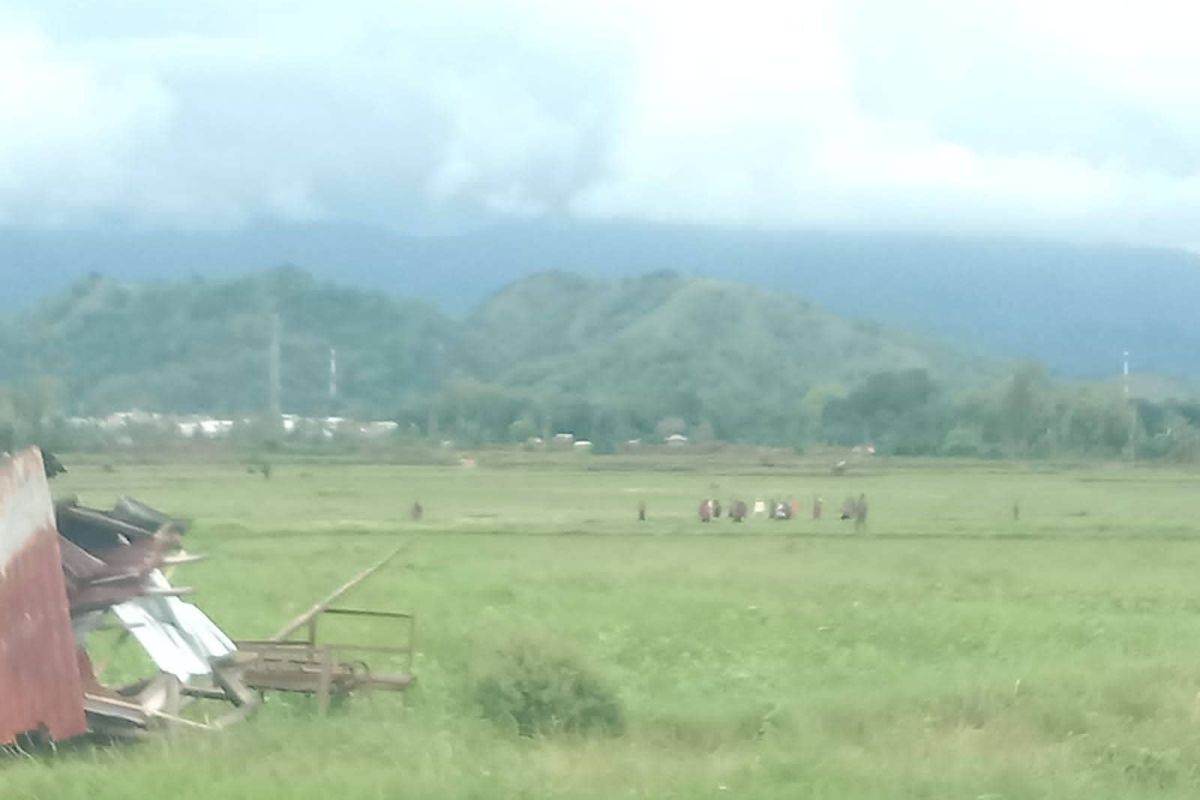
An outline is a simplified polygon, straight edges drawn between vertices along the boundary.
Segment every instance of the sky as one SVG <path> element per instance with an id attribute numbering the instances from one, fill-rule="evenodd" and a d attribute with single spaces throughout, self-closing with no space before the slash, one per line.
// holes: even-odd
<path id="1" fill-rule="evenodd" d="M 222 0 L 164 3 L 159 0 L 0 0 L 0 225 L 18 228 L 94 227 L 141 230 L 228 230 L 262 222 L 359 222 L 409 231 L 452 229 L 507 219 L 640 220 L 758 227 L 1013 235 L 1200 248 L 1200 5 L 1170 0 L 817 0 L 696 3 L 692 0 L 326 1 Z"/>

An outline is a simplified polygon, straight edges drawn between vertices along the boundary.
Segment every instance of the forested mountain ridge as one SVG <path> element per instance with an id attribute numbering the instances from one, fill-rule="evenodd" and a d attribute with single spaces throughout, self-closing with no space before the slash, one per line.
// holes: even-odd
<path id="1" fill-rule="evenodd" d="M 923 370 L 938 384 L 955 389 L 1002 375 L 998 361 L 965 355 L 939 343 L 834 316 L 799 298 L 720 281 L 660 273 L 609 282 L 562 273 L 536 274 L 499 291 L 460 322 L 421 302 L 329 284 L 297 269 L 280 269 L 231 280 L 128 284 L 91 277 L 8 322 L 1 332 L 0 371 L 11 383 L 46 375 L 59 382 L 61 405 L 71 414 L 99 414 L 134 407 L 162 412 L 251 414 L 266 408 L 271 315 L 278 312 L 282 323 L 282 393 L 285 410 L 306 414 L 343 413 L 410 419 L 416 425 L 452 427 L 463 419 L 464 405 L 489 406 L 488 414 L 505 414 L 539 432 L 545 424 L 598 427 L 601 418 L 613 436 L 639 433 L 672 416 L 694 425 L 706 422 L 725 438 L 761 437 L 790 423 L 807 392 L 821 386 L 838 396 L 881 371 Z M 337 350 L 339 396 L 328 396 L 330 347 Z"/>
<path id="2" fill-rule="evenodd" d="M 711 420 L 719 437 L 734 440 L 752 430 L 763 436 L 794 427 L 807 392 L 823 386 L 835 393 L 863 384 L 871 374 L 922 370 L 943 387 L 956 389 L 980 384 L 1003 373 L 997 360 L 963 354 L 945 345 L 869 323 L 845 320 L 786 293 L 769 293 L 727 282 L 661 273 L 615 281 L 588 281 L 572 275 L 547 274 L 520 281 L 484 303 L 466 322 L 471 329 L 502 348 L 500 383 L 550 396 L 577 395 L 608 407 L 634 407 L 642 418 L 678 417 Z"/>
<path id="3" fill-rule="evenodd" d="M 281 320 L 282 410 L 309 416 L 337 415 L 398 421 L 401 435 L 469 444 L 518 442 L 563 431 L 610 449 L 632 438 L 658 442 L 673 432 L 704 440 L 788 445 L 873 443 L 884 453 L 975 455 L 1118 455 L 1136 447 L 1138 454 L 1200 461 L 1200 404 L 1177 382 L 1136 377 L 1132 404 L 1118 382 L 1078 383 L 1056 381 L 1038 364 L 1005 362 L 870 322 L 845 319 L 790 293 L 666 272 L 602 281 L 556 271 L 528 277 L 496 292 L 459 320 L 422 302 L 331 284 L 287 267 L 235 279 L 125 284 L 94 276 L 0 324 L 0 433 L 15 441 L 43 441 L 48 431 L 59 430 L 71 442 L 64 415 L 94 416 L 127 409 L 254 418 L 269 407 L 268 366 L 275 315 Z M 337 353 L 337 394 L 330 394 L 330 356 Z"/>
<path id="4" fill-rule="evenodd" d="M 251 413 L 264 409 L 268 394 L 266 375 L 273 312 L 282 319 L 283 398 L 305 412 L 330 411 L 327 394 L 329 349 L 337 346 L 344 373 L 353 377 L 353 403 L 364 409 L 383 410 L 411 395 L 436 391 L 454 371 L 476 368 L 477 349 L 465 343 L 460 326 L 425 304 L 319 282 L 300 270 L 282 269 L 228 281 L 195 280 L 173 283 L 122 284 L 97 277 L 85 279 L 9 322 L 0 335 L 0 373 L 13 382 L 45 374 L 59 381 L 64 407 L 73 413 L 96 414 L 131 408 L 168 412 Z"/>
<path id="5" fill-rule="evenodd" d="M 322 278 L 363 289 L 420 298 L 455 316 L 467 313 L 484 298 L 532 272 L 558 269 L 606 281 L 670 268 L 686 275 L 732 280 L 772 292 L 792 292 L 838 314 L 945 338 L 1004 357 L 1036 359 L 1061 376 L 1104 377 L 1119 369 L 1122 350 L 1131 351 L 1136 369 L 1190 380 L 1200 377 L 1194 353 L 1200 348 L 1200 319 L 1191 308 L 1200 292 L 1200 255 L 1182 250 L 985 237 L 880 233 L 764 230 L 623 222 L 532 220 L 440 235 L 415 235 L 376 227 L 332 224 L 252 225 L 240 230 L 179 233 L 132 230 L 18 230 L 0 227 L 0 275 L 6 279 L 5 301 L 9 308 L 26 307 L 93 270 L 122 280 L 173 279 L 195 274 L 232 278 L 271 265 L 300 264 Z"/>

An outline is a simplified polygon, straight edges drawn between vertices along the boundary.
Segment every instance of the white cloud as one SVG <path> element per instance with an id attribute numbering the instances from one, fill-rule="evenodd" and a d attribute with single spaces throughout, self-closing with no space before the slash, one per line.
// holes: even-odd
<path id="1" fill-rule="evenodd" d="M 1180 47 L 1158 52 L 1159 66 L 1137 80 L 1101 57 L 1116 44 L 1129 15 L 1113 3 L 1104 36 L 1081 22 L 1089 18 L 1080 3 L 1028 3 L 1019 20 L 988 17 L 1012 9 L 1002 4 L 962 4 L 933 0 L 922 5 L 870 3 L 811 3 L 791 5 L 784 14 L 771 2 L 698 7 L 689 15 L 670 13 L 657 17 L 647 37 L 639 91 L 635 93 L 603 179 L 580 192 L 574 208 L 586 214 L 716 222 L 998 232 L 1185 243 L 1190 232 L 1181 227 L 1168 237 L 1149 211 L 1169 195 L 1177 218 L 1200 212 L 1194 169 L 1174 178 L 1159 169 L 1138 164 L 1148 158 L 1138 146 L 1123 149 L 1075 135 L 1070 124 L 1047 131 L 1038 117 L 1046 108 L 1040 68 L 1057 70 L 1050 78 L 1096 104 L 1090 113 L 1117 116 L 1136 110 L 1144 116 L 1140 135 L 1151 137 L 1159 125 L 1200 134 L 1199 104 L 1200 58 L 1177 37 Z M 854 26 L 880 12 L 895 25 L 882 29 L 893 58 L 873 71 L 863 67 L 870 58 L 852 48 Z M 1155 48 L 1157 27 L 1142 21 L 1124 61 L 1136 62 Z M 894 89 L 902 98 L 873 109 L 863 98 Z M 1048 133 L 1040 148 L 1019 130 L 1030 123 Z M 959 82 L 957 71 L 983 76 L 983 81 Z M 1022 95 L 1034 100 L 1017 114 Z M 930 66 L 913 68 L 906 57 Z M 1160 23 L 1184 25 L 1177 17 Z"/>
<path id="2" fill-rule="evenodd" d="M 528 0 L 502 8 L 483 2 L 209 2 L 180 7 L 138 4 L 81 12 L 75 3 L 46 1 L 25 9 L 26 26 L 0 25 L 0 221 L 21 224 L 115 221 L 190 227 L 237 225 L 251 219 L 363 218 L 401 224 L 429 216 L 468 222 L 490 216 L 556 214 L 782 226 L 827 226 L 999 232 L 1196 245 L 1191 223 L 1200 212 L 1200 54 L 1191 41 L 1200 10 L 1167 0 L 1132 5 L 1116 0 L 838 0 L 717 2 Z"/>
<path id="3" fill-rule="evenodd" d="M 138 144 L 162 139 L 174 108 L 170 96 L 154 78 L 133 74 L 107 75 L 78 63 L 60 51 L 33 27 L 10 24 L 0 26 L 0 220 L 12 223 L 71 220 L 106 213 L 121 205 L 127 196 L 126 178 L 136 167 Z"/>

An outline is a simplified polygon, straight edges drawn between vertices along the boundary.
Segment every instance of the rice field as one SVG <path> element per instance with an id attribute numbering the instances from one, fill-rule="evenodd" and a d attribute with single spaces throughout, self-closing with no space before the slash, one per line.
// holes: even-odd
<path id="1" fill-rule="evenodd" d="M 232 463 L 73 468 L 54 488 L 102 507 L 124 493 L 195 521 L 187 546 L 211 558 L 180 569 L 175 582 L 195 587 L 194 601 L 235 638 L 259 638 L 400 543 L 406 552 L 353 595 L 354 604 L 416 612 L 418 686 L 403 697 L 383 694 L 354 698 L 322 718 L 305 698 L 272 698 L 250 722 L 221 733 L 185 732 L 179 738 L 118 747 L 71 746 L 36 761 L 14 756 L 0 761 L 0 798 L 15 800 L 472 797 L 585 798 L 1193 798 L 1200 784 L 1200 475 L 1116 464 L 1066 467 L 883 461 L 841 477 L 802 461 L 782 467 L 697 460 L 661 465 L 587 459 L 491 465 L 485 453 L 478 468 L 280 462 L 267 481 Z M 616 692 L 626 723 L 617 735 L 519 735 L 515 726 L 483 718 L 477 687 L 506 645 L 531 640 L 583 664 Z M 706 498 L 795 499 L 802 511 L 794 521 L 698 522 L 696 505 Z M 836 518 L 841 500 L 863 492 L 871 508 L 865 533 Z M 824 498 L 823 519 L 810 518 L 813 497 Z M 418 523 L 408 517 L 416 499 L 426 511 Z M 637 522 L 638 502 L 646 503 L 648 521 Z"/>

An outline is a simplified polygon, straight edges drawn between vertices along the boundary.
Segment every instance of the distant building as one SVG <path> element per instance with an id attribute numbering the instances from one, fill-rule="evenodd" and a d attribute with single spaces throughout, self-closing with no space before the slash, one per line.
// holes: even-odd
<path id="1" fill-rule="evenodd" d="M 233 420 L 197 417 L 189 419 L 180 420 L 175 422 L 175 427 L 179 434 L 186 438 L 217 438 L 228 435 L 232 430 L 235 424 Z"/>
<path id="2" fill-rule="evenodd" d="M 233 430 L 235 424 L 233 420 L 225 419 L 214 419 L 210 420 L 203 420 L 200 427 L 206 436 L 213 438 L 226 435 Z"/>
<path id="3" fill-rule="evenodd" d="M 394 421 L 374 421 L 363 424 L 359 428 L 359 433 L 365 437 L 370 438 L 380 438 L 395 433 L 399 428 L 399 424 Z"/>

